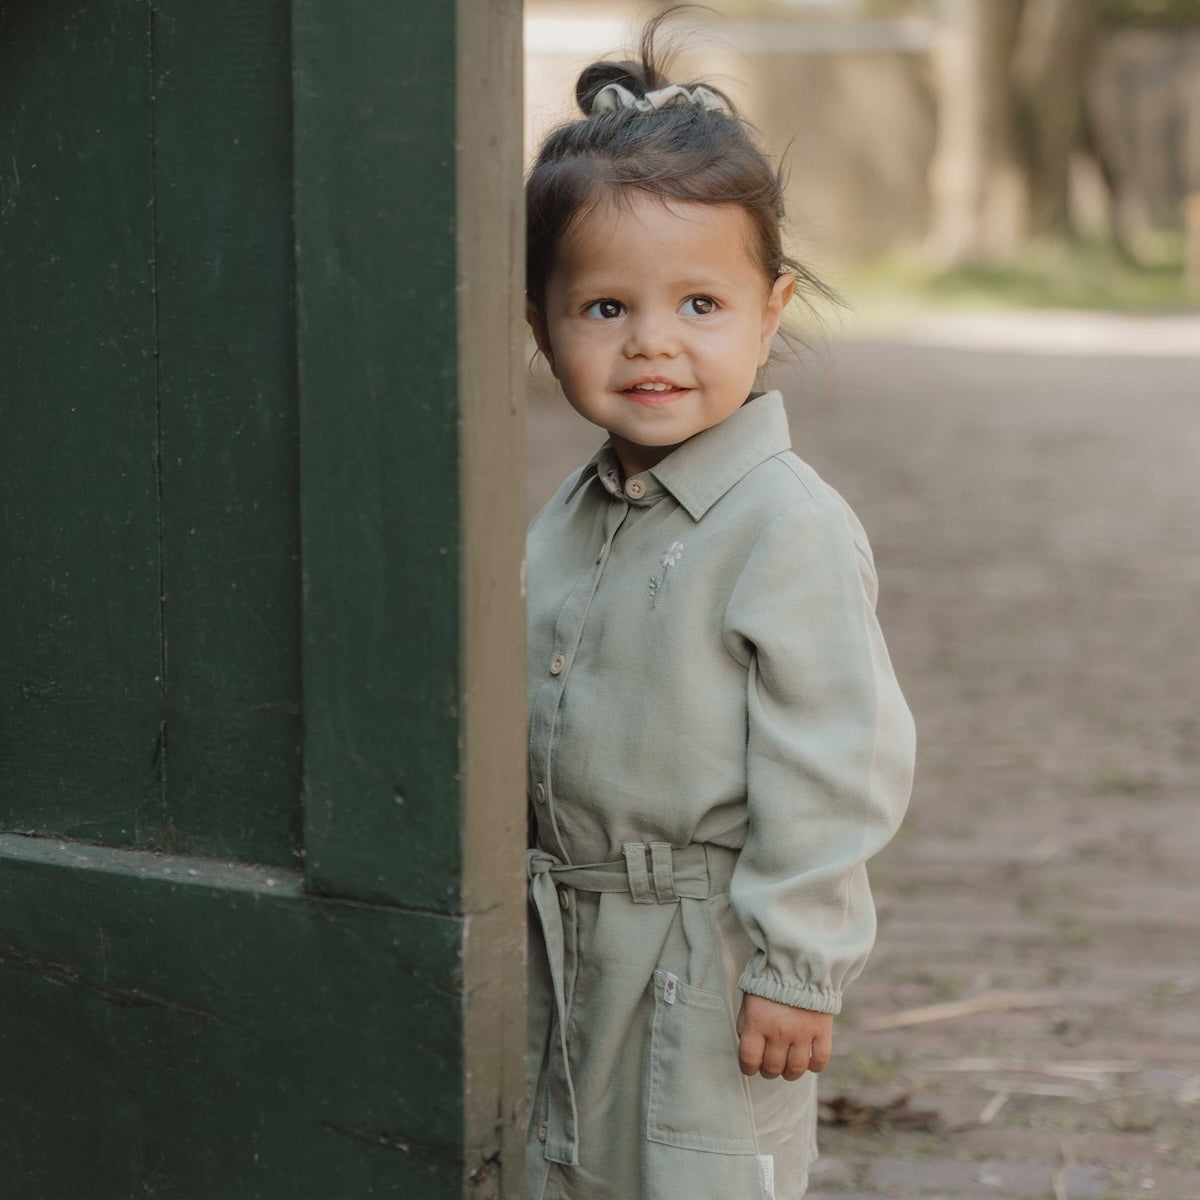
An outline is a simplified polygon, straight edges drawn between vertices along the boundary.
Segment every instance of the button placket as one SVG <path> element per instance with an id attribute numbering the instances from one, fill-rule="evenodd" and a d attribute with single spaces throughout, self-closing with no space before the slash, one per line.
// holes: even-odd
<path id="1" fill-rule="evenodd" d="M 531 747 L 531 774 L 541 775 L 533 789 L 534 800 L 543 806 L 554 839 L 560 838 L 555 812 L 556 802 L 551 800 L 551 788 L 547 781 L 553 778 L 555 746 L 558 711 L 569 675 L 567 654 L 556 650 L 548 665 L 548 672 L 557 682 L 540 690 L 531 710 L 530 724 L 531 736 L 536 728 L 540 745 Z M 615 496 L 603 516 L 603 540 L 590 581 L 581 580 L 565 601 L 555 625 L 554 645 L 565 646 L 569 652 L 578 645 L 593 601 L 600 585 L 615 538 L 631 510 L 628 501 Z"/>

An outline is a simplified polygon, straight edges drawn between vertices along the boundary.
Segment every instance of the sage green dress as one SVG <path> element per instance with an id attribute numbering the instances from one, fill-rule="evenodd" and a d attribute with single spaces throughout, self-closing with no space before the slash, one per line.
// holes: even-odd
<path id="1" fill-rule="evenodd" d="M 625 480 L 609 447 L 564 483 L 530 528 L 527 551 L 531 929 L 530 959 L 531 1115 L 528 1145 L 528 1196 L 539 1200 L 798 1200 L 815 1150 L 815 1076 L 792 1082 L 742 1077 L 737 1066 L 734 1021 L 742 991 L 821 1012 L 838 1013 L 844 988 L 860 971 L 874 939 L 875 918 L 864 862 L 893 836 L 909 799 L 914 732 L 875 617 L 876 580 L 866 536 L 844 501 L 792 452 L 782 399 L 768 392 L 683 444 L 650 470 Z"/>

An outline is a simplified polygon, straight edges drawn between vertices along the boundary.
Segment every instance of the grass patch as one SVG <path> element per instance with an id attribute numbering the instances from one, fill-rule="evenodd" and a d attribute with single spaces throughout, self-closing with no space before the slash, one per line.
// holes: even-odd
<path id="1" fill-rule="evenodd" d="M 1200 292 L 1184 278 L 1182 237 L 1165 235 L 1137 248 L 1136 257 L 1105 241 L 1042 242 L 1029 244 L 1008 262 L 940 269 L 914 248 L 899 249 L 877 258 L 847 264 L 827 274 L 852 304 L 855 313 L 844 319 L 847 324 L 868 325 L 930 312 L 973 312 L 1059 308 L 1135 312 L 1193 309 L 1200 305 Z"/>
<path id="2" fill-rule="evenodd" d="M 1090 790 L 1095 795 L 1119 795 L 1134 796 L 1145 795 L 1159 790 L 1160 785 L 1158 780 L 1144 773 L 1129 771 L 1121 762 L 1108 762 L 1103 764 L 1090 780 Z"/>
<path id="3" fill-rule="evenodd" d="M 847 1061 L 843 1063 L 844 1072 L 853 1085 L 864 1087 L 876 1087 L 895 1084 L 901 1081 L 906 1063 L 905 1058 L 901 1053 L 893 1051 L 880 1053 L 859 1052 L 851 1055 Z"/>
<path id="4" fill-rule="evenodd" d="M 1079 918 L 1070 913 L 1056 913 L 1051 919 L 1052 938 L 1058 946 L 1086 947 L 1092 944 L 1094 939 L 1093 930 Z"/>

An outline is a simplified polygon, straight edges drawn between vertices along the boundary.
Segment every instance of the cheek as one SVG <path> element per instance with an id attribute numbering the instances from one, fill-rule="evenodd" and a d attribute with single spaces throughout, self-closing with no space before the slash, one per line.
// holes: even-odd
<path id="1" fill-rule="evenodd" d="M 602 368 L 605 361 L 604 351 L 596 344 L 596 339 L 592 338 L 566 335 L 555 344 L 560 372 L 577 377 L 585 377 L 596 374 Z"/>
<path id="2" fill-rule="evenodd" d="M 764 334 L 762 323 L 754 316 L 748 315 L 745 319 L 740 321 L 736 329 L 731 329 L 728 337 L 721 348 L 721 356 L 731 372 L 741 373 L 750 368 L 756 370 L 768 353 L 770 341 Z"/>

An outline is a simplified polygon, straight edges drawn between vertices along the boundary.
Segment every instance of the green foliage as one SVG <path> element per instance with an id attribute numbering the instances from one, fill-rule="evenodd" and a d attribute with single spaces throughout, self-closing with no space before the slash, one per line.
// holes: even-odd
<path id="1" fill-rule="evenodd" d="M 896 251 L 882 257 L 850 265 L 832 275 L 832 281 L 865 320 L 887 319 L 888 315 L 924 311 L 979 311 L 1003 309 L 1058 308 L 1137 311 L 1166 310 L 1194 307 L 1198 299 L 1182 274 L 1182 238 L 1161 239 L 1152 261 L 1148 252 L 1140 262 L 1103 240 L 1062 243 L 1030 243 L 1009 261 L 942 270 L 925 259 L 914 249 Z"/>
<path id="2" fill-rule="evenodd" d="M 1119 24 L 1200 24 L 1200 0 L 1094 0 L 1103 21 Z M 886 17 L 902 15 L 935 15 L 943 5 L 936 0 L 860 0 L 859 8 L 864 15 L 874 17 Z"/>
<path id="3" fill-rule="evenodd" d="M 1149 25 L 1200 24 L 1200 0 L 1085 0 L 1096 5 L 1102 21 L 1112 24 L 1134 24 Z M 945 0 L 858 0 L 834 6 L 834 14 L 881 18 L 912 16 L 937 16 L 945 6 Z M 791 0 L 714 0 L 714 7 L 726 15 L 737 16 L 787 15 L 822 16 L 822 8 L 808 8 Z M 1035 4 L 1039 0 L 1026 0 Z"/>
<path id="4" fill-rule="evenodd" d="M 921 16 L 931 15 L 938 6 L 931 0 L 861 0 L 861 8 L 866 16 L 874 17 Z"/>
<path id="5" fill-rule="evenodd" d="M 1102 19 L 1114 23 L 1153 24 L 1200 23 L 1200 0 L 1099 0 L 1099 7 Z"/>

